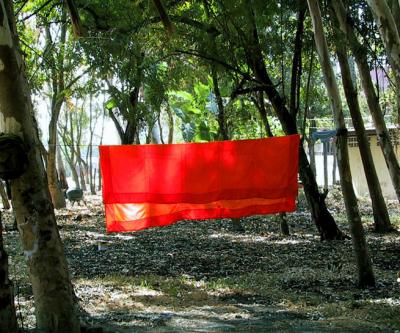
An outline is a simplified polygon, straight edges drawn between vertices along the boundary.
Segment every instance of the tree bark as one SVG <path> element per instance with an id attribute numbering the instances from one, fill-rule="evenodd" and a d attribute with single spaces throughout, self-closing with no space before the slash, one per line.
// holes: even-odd
<path id="1" fill-rule="evenodd" d="M 57 145 L 57 152 L 56 150 L 57 158 L 58 176 L 60 184 L 61 189 L 65 190 L 68 189 L 68 185 L 65 168 L 61 153 L 61 151 L 59 145 Z"/>
<path id="2" fill-rule="evenodd" d="M 323 144 L 323 161 L 324 179 L 324 192 L 327 193 L 328 189 L 328 165 L 327 161 L 328 157 L 328 148 L 329 142 L 327 141 L 325 141 L 321 144 Z"/>
<path id="3" fill-rule="evenodd" d="M 392 230 L 392 228 L 384 198 L 383 197 L 381 188 L 371 152 L 358 101 L 358 94 L 355 86 L 352 77 L 345 47 L 339 42 L 337 42 L 337 53 L 342 75 L 342 79 L 345 95 L 352 119 L 353 125 L 355 130 L 359 148 L 372 204 L 375 230 L 379 232 L 387 232 Z"/>
<path id="4" fill-rule="evenodd" d="M 312 20 L 316 47 L 325 81 L 333 112 L 337 131 L 337 155 L 342 190 L 345 203 L 346 211 L 351 230 L 352 238 L 358 269 L 358 277 L 360 287 L 375 286 L 375 280 L 372 268 L 372 263 L 368 251 L 363 227 L 358 208 L 357 200 L 353 188 L 348 155 L 347 136 L 339 91 L 331 63 L 327 44 L 323 30 L 321 14 L 317 0 L 307 0 Z"/>
<path id="5" fill-rule="evenodd" d="M 272 81 L 266 69 L 261 49 L 251 0 L 247 0 L 248 4 L 247 8 L 248 12 L 248 18 L 250 23 L 249 42 L 245 50 L 246 56 L 246 60 L 258 81 L 263 83 L 265 92 L 270 100 L 284 131 L 287 135 L 292 134 L 297 134 L 297 128 L 295 120 L 290 114 L 284 102 Z M 322 240 L 344 239 L 345 235 L 340 231 L 326 206 L 324 196 L 319 192 L 315 177 L 312 171 L 302 144 L 299 145 L 299 169 L 300 177 L 304 186 L 304 190 L 313 220 L 320 234 Z"/>
<path id="6" fill-rule="evenodd" d="M 364 45 L 359 42 L 356 36 L 353 28 L 351 24 L 351 18 L 347 16 L 346 10 L 341 0 L 330 0 L 339 23 L 340 28 L 346 36 L 350 48 L 355 58 L 369 109 L 371 113 L 374 122 L 377 135 L 389 172 L 393 186 L 399 201 L 400 201 L 400 167 L 394 150 L 389 135 L 384 119 L 382 111 L 377 98 L 372 80 L 370 75 L 370 71 L 367 59 L 367 51 Z"/>
<path id="7" fill-rule="evenodd" d="M 18 40 L 14 18 L 12 0 L 0 0 L 0 101 L 1 109 L 0 117 L 14 125 L 0 130 L 1 132 L 19 135 L 24 140 L 28 161 L 28 169 L 18 178 L 11 181 L 12 203 L 17 220 L 22 246 L 28 265 L 30 278 L 34 297 L 36 320 L 38 330 L 46 332 L 64 332 L 77 333 L 81 330 L 76 312 L 66 258 L 58 231 L 44 167 L 39 148 L 39 140 L 37 127 L 33 115 L 32 105 L 23 62 L 19 49 Z"/>
<path id="8" fill-rule="evenodd" d="M 8 265 L 8 255 L 4 248 L 2 232 L 3 231 L 2 222 L 1 211 L 0 214 L 0 332 L 9 333 L 18 333 L 19 331 L 17 322 L 16 313 L 14 302 L 13 285 L 9 278 Z"/>
<path id="9" fill-rule="evenodd" d="M 47 60 L 50 66 L 50 72 L 52 77 L 51 82 L 52 87 L 51 110 L 51 116 L 48 128 L 49 132 L 47 160 L 47 179 L 52 200 L 55 209 L 57 209 L 66 207 L 66 201 L 59 185 L 59 179 L 57 173 L 56 157 L 57 141 L 57 124 L 61 109 L 64 101 L 63 92 L 65 88 L 64 75 L 64 48 L 66 40 L 66 35 L 67 29 L 66 24 L 63 24 L 61 28 L 60 39 L 60 53 L 56 60 L 52 51 Z M 49 24 L 46 28 L 46 49 L 53 49 L 53 42 Z M 61 17 L 65 20 L 66 14 L 64 10 Z"/>
<path id="10" fill-rule="evenodd" d="M 311 138 L 307 140 L 308 146 L 309 155 L 310 161 L 310 166 L 312 170 L 314 175 L 316 176 L 316 169 L 315 152 L 315 143 L 313 139 Z"/>
<path id="11" fill-rule="evenodd" d="M 301 60 L 302 52 L 302 40 L 304 29 L 304 23 L 306 11 L 306 7 L 302 4 L 299 3 L 300 8 L 298 13 L 297 22 L 297 27 L 295 39 L 293 59 L 292 62 L 291 89 L 290 94 L 290 107 L 289 107 L 292 117 L 296 119 L 297 114 L 299 110 L 300 102 L 300 86 L 302 70 L 302 64 Z"/>
<path id="12" fill-rule="evenodd" d="M 270 124 L 269 123 L 267 115 L 267 110 L 265 107 L 263 91 L 259 91 L 258 93 L 257 91 L 257 98 L 254 98 L 253 101 L 258 111 L 259 111 L 260 117 L 264 126 L 266 132 L 266 136 L 269 137 L 273 137 L 273 135 Z"/>
<path id="13" fill-rule="evenodd" d="M 387 56 L 393 70 L 396 76 L 400 79 L 400 39 L 396 24 L 394 18 L 388 5 L 386 0 L 367 0 L 368 3 L 371 9 L 379 30 L 380 32 L 381 38 L 385 47 Z"/>
<path id="14" fill-rule="evenodd" d="M 217 121 L 218 121 L 220 135 L 223 141 L 224 140 L 228 140 L 229 138 L 228 132 L 227 129 L 225 115 L 225 111 L 222 98 L 220 91 L 218 82 L 218 78 L 215 64 L 211 62 L 211 77 L 212 75 L 214 93 L 216 98 L 218 109 L 218 117 Z M 215 45 L 215 40 L 214 43 Z"/>
<path id="15" fill-rule="evenodd" d="M 332 183 L 333 187 L 335 185 L 337 180 L 336 179 L 337 160 L 337 158 L 336 143 L 335 138 L 332 143 L 332 150 L 333 158 L 332 175 Z"/>
<path id="16" fill-rule="evenodd" d="M 0 195 L 2 200 L 3 208 L 7 210 L 11 208 L 10 205 L 6 192 L 3 181 L 1 179 L 0 181 Z"/>
<path id="17" fill-rule="evenodd" d="M 168 129 L 169 127 L 168 136 L 168 144 L 174 143 L 173 142 L 174 124 L 173 114 L 172 113 L 169 105 L 167 105 L 166 110 L 168 117 Z"/>
<path id="18" fill-rule="evenodd" d="M 396 22 L 395 15 L 397 15 L 397 19 L 399 19 L 399 3 L 396 1 L 392 1 L 391 9 L 385 0 L 367 0 L 372 12 L 377 25 L 380 32 L 381 38 L 385 47 L 388 60 L 392 68 L 395 75 L 396 92 L 396 99 L 398 111 L 398 117 L 400 117 L 400 42 L 398 26 L 400 22 Z"/>

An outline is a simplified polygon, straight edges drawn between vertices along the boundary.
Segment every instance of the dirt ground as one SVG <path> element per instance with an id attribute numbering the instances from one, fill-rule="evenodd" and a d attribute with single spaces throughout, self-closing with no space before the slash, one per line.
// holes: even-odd
<path id="1" fill-rule="evenodd" d="M 71 207 L 57 211 L 58 222 L 70 267 L 70 271 L 81 310 L 82 323 L 91 327 L 91 332 L 99 332 L 101 327 L 107 332 L 340 332 L 383 332 L 400 333 L 400 233 L 392 233 L 383 235 L 372 232 L 372 213 L 369 201 L 363 200 L 360 204 L 377 281 L 377 288 L 365 290 L 357 289 L 357 275 L 351 241 L 321 242 L 301 199 L 296 213 L 288 214 L 291 236 L 285 238 L 279 234 L 279 223 L 274 215 L 243 218 L 244 233 L 233 232 L 230 220 L 184 221 L 168 227 L 152 229 L 134 233 L 106 234 L 100 196 L 86 196 L 87 205 Z M 27 275 L 25 262 L 16 231 L 8 230 L 4 235 L 7 249 L 10 255 L 10 274 L 15 283 L 19 323 L 27 331 L 35 325 L 32 292 Z M 328 196 L 329 206 L 342 229 L 349 233 L 339 192 L 333 190 Z M 392 223 L 400 230 L 400 209 L 398 204 L 392 202 L 389 206 Z M 6 212 L 6 229 L 12 228 L 11 214 Z"/>

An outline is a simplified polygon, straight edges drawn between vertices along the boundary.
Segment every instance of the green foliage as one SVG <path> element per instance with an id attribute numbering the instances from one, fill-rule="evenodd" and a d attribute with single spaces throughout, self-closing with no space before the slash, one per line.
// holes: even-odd
<path id="1" fill-rule="evenodd" d="M 183 138 L 185 142 L 206 142 L 216 140 L 218 132 L 217 130 L 218 126 L 215 117 L 216 106 L 212 91 L 212 86 L 199 82 L 194 84 L 193 90 L 192 94 L 187 91 L 171 91 L 168 93 L 169 103 L 176 115 L 181 121 L 181 129 Z"/>
<path id="2" fill-rule="evenodd" d="M 27 64 L 27 70 L 32 89 L 41 94 L 48 94 L 47 86 L 55 76 L 52 72 L 61 70 L 57 64 L 64 53 L 63 70 L 66 82 L 71 81 L 84 68 L 90 67 L 91 71 L 84 81 L 91 82 L 92 88 L 77 85 L 58 92 L 59 98 L 73 96 L 78 89 L 83 99 L 90 91 L 106 91 L 105 108 L 111 110 L 121 124 L 132 122 L 139 133 L 145 132 L 153 126 L 167 105 L 171 106 L 185 141 L 209 141 L 218 139 L 218 109 L 210 76 L 210 65 L 212 61 L 217 71 L 220 91 L 224 101 L 226 123 L 232 138 L 258 137 L 266 135 L 258 113 L 252 101 L 253 93 L 247 93 L 231 99 L 230 94 L 241 84 L 244 89 L 259 85 L 246 60 L 253 47 L 249 42 L 252 27 L 249 18 L 249 7 L 253 9 L 259 38 L 266 67 L 273 83 L 288 106 L 290 98 L 291 71 L 298 10 L 305 2 L 285 0 L 268 2 L 262 0 L 242 1 L 223 1 L 165 2 L 166 10 L 174 26 L 175 33 L 171 36 L 166 33 L 153 2 L 124 0 L 75 0 L 82 23 L 87 31 L 86 35 L 78 39 L 73 38 L 69 30 L 65 44 L 59 42 L 59 33 L 62 22 L 69 21 L 69 17 L 63 18 L 63 4 L 44 0 L 16 1 L 16 10 L 22 8 L 17 17 L 18 28 L 22 41 L 21 47 Z M 308 118 L 332 118 L 331 112 L 319 65 L 314 54 L 310 91 L 306 91 L 307 76 L 314 42 L 310 17 L 306 16 L 304 31 L 302 60 L 303 72 L 300 91 L 300 110 L 297 124 L 302 127 L 306 98 L 309 106 Z M 359 36 L 368 47 L 371 67 L 382 66 L 385 62 L 384 49 L 371 13 L 364 0 L 353 0 L 348 2 Z M 395 97 L 392 86 L 390 90 L 381 95 L 381 102 L 388 114 L 395 112 Z M 324 23 L 333 55 L 334 50 L 328 7 L 323 2 Z M 270 103 L 266 100 L 269 121 L 275 134 L 283 134 Z M 49 49 L 45 44 L 45 26 L 49 26 L 54 42 Z M 133 106 L 131 96 L 135 89 L 140 89 L 139 101 Z M 365 100 L 361 95 L 360 102 L 367 115 Z M 34 13 L 34 19 L 25 21 L 21 19 Z"/>

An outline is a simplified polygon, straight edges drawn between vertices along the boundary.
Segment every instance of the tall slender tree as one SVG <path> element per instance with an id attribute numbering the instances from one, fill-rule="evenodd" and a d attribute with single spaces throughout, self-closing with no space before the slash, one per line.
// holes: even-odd
<path id="1" fill-rule="evenodd" d="M 247 44 L 245 47 L 246 60 L 249 66 L 252 70 L 257 80 L 263 84 L 264 91 L 268 97 L 286 134 L 295 134 L 298 132 L 296 122 L 287 108 L 284 100 L 280 95 L 272 81 L 266 68 L 259 39 L 253 7 L 253 0 L 246 0 L 247 19 L 249 23 L 247 38 Z M 344 235 L 337 226 L 325 203 L 325 196 L 319 192 L 318 186 L 316 180 L 309 163 L 302 143 L 299 148 L 299 173 L 304 187 L 304 191 L 308 202 L 312 217 L 323 240 L 343 239 Z"/>
<path id="2" fill-rule="evenodd" d="M 362 162 L 372 203 L 375 230 L 379 232 L 384 232 L 391 231 L 392 229 L 385 201 L 383 197 L 381 188 L 374 163 L 365 128 L 358 101 L 358 95 L 355 84 L 353 82 L 346 50 L 346 46 L 341 43 L 339 38 L 336 38 L 336 45 L 338 58 L 342 76 L 342 79 L 345 95 L 351 116 L 357 139 Z"/>
<path id="3" fill-rule="evenodd" d="M 369 255 L 357 201 L 353 187 L 348 154 L 347 137 L 347 131 L 344 120 L 341 100 L 337 84 L 331 63 L 327 43 L 323 29 L 321 13 L 317 0 L 307 0 L 312 20 L 316 47 L 332 108 L 337 132 L 337 156 L 341 185 L 346 209 L 347 217 L 349 222 L 358 269 L 359 285 L 362 287 L 375 286 L 375 280 L 372 268 L 372 263 Z"/>
<path id="4" fill-rule="evenodd" d="M 330 0 L 339 23 L 340 28 L 346 37 L 350 48 L 355 58 L 364 91 L 371 114 L 374 122 L 377 135 L 393 185 L 397 195 L 398 200 L 400 201 L 400 168 L 389 134 L 377 96 L 375 92 L 374 85 L 371 78 L 370 69 L 367 58 L 367 51 L 365 46 L 360 43 L 354 31 L 353 22 L 351 18 L 348 14 L 341 0 Z"/>

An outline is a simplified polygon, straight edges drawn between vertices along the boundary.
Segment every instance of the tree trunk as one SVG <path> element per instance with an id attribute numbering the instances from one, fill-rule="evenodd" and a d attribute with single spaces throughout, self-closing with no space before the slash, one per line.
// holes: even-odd
<path id="1" fill-rule="evenodd" d="M 396 90 L 395 90 L 398 112 L 398 117 L 400 114 L 400 63 L 400 42 L 398 26 L 400 22 L 396 22 L 395 14 L 399 20 L 399 3 L 396 1 L 392 1 L 392 10 L 388 5 L 385 0 L 367 0 L 372 12 L 378 28 L 380 32 L 381 38 L 385 47 L 388 60 L 393 70 L 395 77 Z"/>
<path id="2" fill-rule="evenodd" d="M 68 189 L 68 185 L 65 168 L 61 153 L 61 151 L 59 145 L 57 145 L 57 153 L 56 151 L 57 157 L 57 161 L 58 173 L 59 181 L 61 189 L 65 190 Z"/>
<path id="3" fill-rule="evenodd" d="M 304 23 L 306 11 L 306 7 L 302 4 L 299 3 L 300 8 L 298 13 L 297 22 L 297 26 L 294 46 L 294 50 L 292 64 L 291 86 L 290 95 L 290 105 L 289 109 L 291 114 L 294 119 L 296 119 L 300 104 L 300 86 L 302 70 L 302 40 L 304 29 Z"/>
<path id="4" fill-rule="evenodd" d="M 346 50 L 340 43 L 337 43 L 337 53 L 342 75 L 342 79 L 345 95 L 352 119 L 353 125 L 355 130 L 361 157 L 367 182 L 372 204 L 375 230 L 379 232 L 386 232 L 392 230 L 392 229 L 386 205 L 383 197 L 381 188 L 375 167 L 363 121 L 358 100 L 358 94 L 352 78 Z"/>
<path id="5" fill-rule="evenodd" d="M 14 302 L 13 285 L 9 278 L 8 265 L 8 255 L 4 248 L 3 242 L 2 231 L 3 231 L 2 222 L 1 211 L 0 214 L 0 332 L 9 333 L 19 333 L 16 316 L 16 312 Z"/>
<path id="6" fill-rule="evenodd" d="M 102 182 L 101 169 L 99 166 L 98 173 L 98 185 L 97 190 L 100 191 L 102 190 Z M 100 158 L 99 156 L 98 164 L 100 167 Z"/>
<path id="7" fill-rule="evenodd" d="M 57 57 L 57 62 L 53 57 L 53 53 L 49 57 L 49 62 L 51 70 L 52 80 L 51 118 L 49 125 L 49 132 L 47 160 L 47 179 L 52 200 L 53 206 L 57 209 L 66 207 L 66 203 L 64 195 L 60 187 L 59 179 L 57 173 L 56 157 L 57 141 L 57 125 L 59 116 L 64 99 L 60 94 L 63 94 L 64 86 L 64 48 L 66 40 L 66 24 L 63 24 L 61 29 L 60 38 L 60 53 Z M 49 25 L 46 28 L 46 48 L 53 49 L 53 44 Z M 65 20 L 66 15 L 64 10 L 62 15 Z"/>
<path id="8" fill-rule="evenodd" d="M 86 182 L 84 173 L 84 169 L 81 163 L 78 164 L 79 172 L 80 182 L 81 188 L 83 191 L 87 191 Z"/>
<path id="9" fill-rule="evenodd" d="M 310 162 L 310 166 L 312 171 L 315 176 L 317 175 L 316 172 L 316 168 L 315 151 L 315 143 L 313 139 L 312 138 L 307 141 L 308 142 L 308 146 Z"/>
<path id="10" fill-rule="evenodd" d="M 49 153 L 48 158 L 48 167 L 47 172 L 50 195 L 51 195 L 52 201 L 54 208 L 58 209 L 63 208 L 66 206 L 65 198 L 60 187 L 56 167 L 56 155 L 52 153 Z"/>
<path id="11" fill-rule="evenodd" d="M 385 47 L 388 60 L 396 76 L 400 79 L 400 39 L 396 24 L 394 18 L 388 5 L 386 0 L 367 0 L 372 12 L 378 28 L 380 32 L 381 38 Z"/>
<path id="12" fill-rule="evenodd" d="M 332 152 L 333 158 L 332 175 L 332 185 L 335 185 L 337 181 L 336 178 L 337 160 L 336 142 L 335 138 L 332 142 Z"/>
<path id="13" fill-rule="evenodd" d="M 266 136 L 269 137 L 273 137 L 273 135 L 268 119 L 267 115 L 267 111 L 265 107 L 263 92 L 261 91 L 257 93 L 257 99 L 254 98 L 253 100 L 256 107 L 259 112 L 260 116 L 266 132 Z"/>
<path id="14" fill-rule="evenodd" d="M 173 114 L 172 113 L 169 105 L 167 105 L 166 110 L 168 117 L 168 129 L 169 127 L 168 136 L 168 144 L 174 143 L 173 142 L 174 124 Z"/>
<path id="15" fill-rule="evenodd" d="M 19 178 L 11 181 L 12 197 L 12 202 L 18 225 L 22 246 L 29 268 L 29 272 L 35 304 L 36 323 L 39 331 L 50 332 L 64 332 L 77 333 L 81 330 L 76 312 L 66 258 L 57 227 L 46 176 L 39 148 L 39 142 L 38 131 L 34 120 L 31 100 L 22 58 L 19 52 L 18 37 L 16 33 L 12 2 L 8 0 L 0 0 L 0 17 L 5 19 L 0 21 L 0 86 L 0 104 L 2 105 L 0 117 L 14 125 L 7 128 L 2 128 L 0 132 L 18 134 L 25 142 L 28 161 L 28 168 Z"/>
<path id="16" fill-rule="evenodd" d="M 356 36 L 352 25 L 350 24 L 351 20 L 348 16 L 341 0 L 332 0 L 332 5 L 337 18 L 339 22 L 340 28 L 344 33 L 349 43 L 349 46 L 356 60 L 357 65 L 366 97 L 369 109 L 373 118 L 378 139 L 387 165 L 394 189 L 400 202 L 400 167 L 394 150 L 389 135 L 384 119 L 382 111 L 377 98 L 372 80 L 370 75 L 370 71 L 367 59 L 367 51 L 364 45 L 360 44 Z"/>
<path id="17" fill-rule="evenodd" d="M 3 181 L 1 179 L 0 181 L 0 196 L 2 200 L 3 208 L 7 210 L 11 208 L 10 205 L 6 192 Z"/>
<path id="18" fill-rule="evenodd" d="M 264 84 L 264 90 L 271 102 L 284 131 L 287 135 L 292 134 L 297 134 L 297 128 L 295 120 L 290 114 L 286 106 L 284 101 L 279 94 L 274 85 L 267 72 L 262 54 L 255 21 L 254 14 L 252 10 L 252 1 L 248 0 L 249 7 L 247 6 L 249 20 L 251 27 L 249 35 L 250 39 L 248 44 L 245 50 L 246 54 L 246 60 L 258 81 Z M 320 234 L 322 240 L 344 239 L 345 235 L 340 231 L 326 206 L 324 196 L 319 192 L 315 177 L 312 171 L 302 144 L 299 145 L 299 169 L 300 177 L 304 186 L 304 190 L 313 220 Z"/>
<path id="19" fill-rule="evenodd" d="M 327 164 L 328 156 L 328 148 L 329 142 L 327 141 L 325 141 L 321 144 L 323 144 L 323 161 L 324 179 L 324 192 L 327 193 L 328 189 L 328 162 Z"/>
<path id="20" fill-rule="evenodd" d="M 312 135 L 316 130 L 316 121 L 315 119 L 311 119 L 310 122 L 309 134 L 307 142 L 308 143 L 308 147 L 310 162 L 310 166 L 312 171 L 316 178 L 317 174 L 316 166 L 315 151 L 315 142 L 312 137 Z"/>
<path id="21" fill-rule="evenodd" d="M 76 166 L 75 164 L 70 163 L 70 167 L 73 180 L 75 184 L 75 187 L 76 189 L 81 188 L 80 180 L 79 179 L 79 175 L 77 171 Z"/>
<path id="22" fill-rule="evenodd" d="M 359 285 L 362 287 L 375 286 L 375 280 L 372 268 L 372 263 L 369 255 L 363 228 L 358 208 L 357 200 L 353 188 L 348 155 L 347 136 L 339 91 L 330 61 L 330 57 L 323 29 L 320 9 L 317 0 L 307 0 L 312 20 L 316 47 L 330 100 L 333 111 L 336 127 L 338 132 L 337 139 L 338 166 L 339 168 L 341 185 L 348 219 L 350 226 L 355 254 L 358 267 L 358 271 Z"/>
<path id="23" fill-rule="evenodd" d="M 284 213 L 279 213 L 280 226 L 280 230 L 281 234 L 285 236 L 289 236 L 290 235 L 289 228 L 287 220 L 287 215 Z"/>

